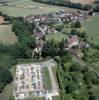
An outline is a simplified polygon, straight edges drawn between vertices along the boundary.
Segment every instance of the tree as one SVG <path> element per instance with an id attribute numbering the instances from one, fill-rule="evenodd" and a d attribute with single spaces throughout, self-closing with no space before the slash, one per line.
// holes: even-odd
<path id="1" fill-rule="evenodd" d="M 73 63 L 70 67 L 70 72 L 74 72 L 79 71 L 77 72 L 81 71 L 81 67 L 79 66 L 82 66 L 77 63 Z"/>
<path id="2" fill-rule="evenodd" d="M 97 75 L 96 74 L 96 73 L 89 71 L 91 72 L 88 72 L 84 73 L 84 80 L 86 84 L 91 84 L 89 83 L 94 84 L 96 85 L 99 84 L 99 79 Z"/>
<path id="3" fill-rule="evenodd" d="M 93 95 L 90 95 L 88 100 L 97 100 L 94 98 L 97 98 Z"/>
<path id="4" fill-rule="evenodd" d="M 86 33 L 85 32 L 81 32 L 80 34 L 79 32 L 79 36 L 84 39 L 86 39 Z"/>
<path id="5" fill-rule="evenodd" d="M 4 67 L 0 66 L 0 94 L 5 86 L 6 85 L 10 83 L 13 79 L 11 74 L 8 69 L 7 69 Z"/>
<path id="6" fill-rule="evenodd" d="M 96 7 L 94 9 L 95 12 L 99 12 L 99 5 L 96 5 Z"/>
<path id="7" fill-rule="evenodd" d="M 81 78 L 82 78 L 79 72 L 74 72 L 70 73 L 71 78 L 72 76 L 72 81 L 74 81 L 76 83 L 80 83 L 81 82 Z"/>
<path id="8" fill-rule="evenodd" d="M 76 21 L 75 24 L 75 28 L 80 28 L 81 26 L 81 25 L 80 21 Z"/>
<path id="9" fill-rule="evenodd" d="M 53 40 L 46 42 L 43 47 L 42 53 L 42 57 L 46 57 L 49 56 L 53 57 L 58 55 L 59 51 L 59 47 L 58 46 L 55 42 L 56 41 Z"/>
<path id="10" fill-rule="evenodd" d="M 79 33 L 76 29 L 72 29 L 70 33 L 72 35 L 78 35 Z"/>
<path id="11" fill-rule="evenodd" d="M 70 83 L 69 81 L 69 83 L 66 87 L 65 89 L 67 94 L 73 93 L 77 88 L 77 84 L 71 81 Z"/>
<path id="12" fill-rule="evenodd" d="M 57 31 L 62 31 L 62 30 L 64 27 L 63 23 L 62 25 L 56 25 L 56 27 L 55 27 Z"/>
<path id="13" fill-rule="evenodd" d="M 18 38 L 19 42 L 20 43 L 17 43 L 14 47 L 15 52 L 12 51 L 15 58 L 23 58 L 27 59 L 32 57 L 32 50 L 34 49 L 35 45 L 35 41 L 36 41 L 34 36 L 32 36 L 32 30 L 33 30 L 35 26 L 33 22 L 32 24 L 27 22 L 26 22 L 22 19 L 15 19 L 12 24 L 12 27 L 14 28 L 12 28 Z"/>
<path id="14" fill-rule="evenodd" d="M 71 57 L 68 53 L 67 54 L 60 58 L 60 62 L 63 63 L 63 64 L 68 62 L 71 61 L 72 58 Z"/>

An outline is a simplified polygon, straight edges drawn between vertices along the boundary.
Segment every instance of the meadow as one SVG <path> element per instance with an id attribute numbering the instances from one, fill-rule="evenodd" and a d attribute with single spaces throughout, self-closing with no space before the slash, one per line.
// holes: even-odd
<path id="1" fill-rule="evenodd" d="M 12 26 L 10 25 L 0 25 L 0 42 L 6 45 L 11 44 L 13 44 L 17 42 L 17 37 L 16 36 L 12 31 Z"/>
<path id="2" fill-rule="evenodd" d="M 99 45 L 99 13 L 96 14 L 96 15 L 89 18 L 88 21 L 87 21 L 83 23 L 83 27 L 86 31 L 87 32 L 88 40 L 89 41 L 92 43 L 97 44 L 95 45 Z"/>
<path id="3" fill-rule="evenodd" d="M 49 41 L 53 39 L 53 41 L 54 39 L 56 43 L 58 43 L 62 41 L 62 40 L 67 38 L 67 35 L 62 33 L 57 32 L 57 33 L 48 34 L 46 37 L 47 40 Z"/>
<path id="4" fill-rule="evenodd" d="M 8 3 L 10 4 L 14 4 L 14 6 L 0 6 L 0 11 L 10 16 L 18 17 L 19 16 L 36 15 L 34 14 L 43 14 L 51 12 L 55 12 L 53 11 L 57 12 L 57 11 L 65 9 L 66 10 L 73 10 L 75 9 L 68 8 L 57 6 L 49 5 L 40 3 L 34 2 L 31 0 L 21 0 L 14 3 L 12 2 Z"/>

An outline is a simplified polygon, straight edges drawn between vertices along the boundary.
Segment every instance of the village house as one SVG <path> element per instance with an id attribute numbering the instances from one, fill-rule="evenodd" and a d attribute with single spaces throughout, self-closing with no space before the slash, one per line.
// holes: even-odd
<path id="1" fill-rule="evenodd" d="M 36 40 L 41 39 L 45 36 L 44 35 L 40 30 L 39 32 L 35 30 L 33 30 L 33 34 L 36 38 Z"/>
<path id="2" fill-rule="evenodd" d="M 80 41 L 78 47 L 81 49 L 88 48 L 89 46 L 89 44 L 83 41 Z"/>
<path id="3" fill-rule="evenodd" d="M 37 32 L 35 29 L 33 32 L 33 34 L 36 38 L 36 42 L 35 47 L 33 50 L 32 54 L 32 58 L 36 55 L 34 54 L 41 56 L 41 54 L 43 47 L 44 40 L 43 40 L 45 35 L 41 32 Z"/>
<path id="4" fill-rule="evenodd" d="M 24 20 L 29 22 L 32 23 L 34 19 L 34 16 L 32 15 L 30 16 L 24 16 Z"/>
<path id="5" fill-rule="evenodd" d="M 82 58 L 84 55 L 82 51 L 84 49 L 88 48 L 89 46 L 90 45 L 86 42 L 82 40 L 76 35 L 73 35 L 69 37 L 64 44 L 64 49 L 67 50 L 72 54 L 78 57 Z M 72 48 L 75 47 L 77 48 Z"/>
<path id="6" fill-rule="evenodd" d="M 33 30 L 33 34 L 36 38 L 36 46 L 34 50 L 33 51 L 32 55 L 33 57 L 36 52 L 39 55 L 41 55 L 42 50 L 43 46 L 44 40 L 43 40 L 46 34 L 55 33 L 59 32 L 55 29 L 56 28 L 49 26 L 52 24 L 62 24 L 64 22 L 75 22 L 79 20 L 80 22 L 84 22 L 82 21 L 86 20 L 87 16 L 88 16 L 87 12 L 75 11 L 67 11 L 63 10 L 65 11 L 56 12 L 52 12 L 48 14 L 44 15 L 37 15 L 24 17 L 25 20 L 29 22 L 34 22 L 36 26 L 35 30 Z M 79 39 L 77 35 L 73 35 L 69 37 L 68 38 L 65 44 L 64 43 L 64 47 L 67 51 L 68 50 L 75 46 L 79 46 L 77 47 L 80 48 L 88 47 L 88 45 L 86 43 L 79 41 Z"/>
<path id="7" fill-rule="evenodd" d="M 64 48 L 68 50 L 69 49 L 73 47 L 74 46 L 78 46 L 79 42 L 79 39 L 77 35 L 73 35 L 69 37 L 64 45 Z"/>
<path id="8" fill-rule="evenodd" d="M 70 21 L 73 22 L 71 21 L 76 22 L 78 19 L 81 23 L 82 22 L 87 19 L 88 13 L 89 12 L 84 12 L 78 11 L 80 12 L 76 11 L 71 11 L 73 12 L 69 11 L 59 11 L 61 12 L 56 12 L 55 14 L 55 12 L 44 15 L 39 15 L 31 16 L 33 15 L 25 17 L 24 16 L 24 20 L 28 21 L 29 22 L 35 22 L 37 24 L 42 23 L 48 25 L 48 23 L 58 24 L 62 24 L 61 23 L 66 21 Z"/>

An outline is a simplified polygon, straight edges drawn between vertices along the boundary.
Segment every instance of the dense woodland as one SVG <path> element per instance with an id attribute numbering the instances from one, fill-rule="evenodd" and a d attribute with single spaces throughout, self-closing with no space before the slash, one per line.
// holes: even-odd
<path id="1" fill-rule="evenodd" d="M 32 30 L 34 26 L 30 24 L 26 23 L 20 18 L 12 18 L 6 15 L 3 15 L 2 13 L 0 13 L 4 16 L 5 20 L 10 21 L 11 24 L 12 22 L 13 27 L 13 31 L 15 32 L 18 39 L 18 43 L 14 44 L 15 45 L 11 45 L 5 46 L 7 45 L 0 44 L 0 92 L 2 92 L 2 91 L 6 85 L 10 83 L 11 81 L 12 83 L 13 78 L 12 80 L 12 76 L 9 70 L 14 65 L 17 63 L 17 59 L 23 59 L 21 58 L 27 59 L 31 58 L 31 56 L 32 50 L 35 44 L 35 39 L 32 35 Z"/>
<path id="2" fill-rule="evenodd" d="M 93 91 L 92 92 L 92 88 L 95 84 L 96 86 L 99 85 L 99 78 L 95 72 L 91 71 L 89 67 L 87 66 L 82 66 L 79 64 L 74 62 L 71 57 L 67 54 L 67 55 L 62 57 L 59 59 L 57 59 L 58 64 L 57 71 L 57 75 L 60 88 L 61 92 L 60 95 L 61 93 L 61 99 L 64 100 L 73 100 L 71 99 L 76 100 L 95 100 L 96 98 Z"/>

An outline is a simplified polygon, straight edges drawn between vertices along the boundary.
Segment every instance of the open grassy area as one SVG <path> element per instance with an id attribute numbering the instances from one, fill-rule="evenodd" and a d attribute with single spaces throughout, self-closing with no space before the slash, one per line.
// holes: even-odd
<path id="1" fill-rule="evenodd" d="M 58 84 L 57 76 L 56 72 L 57 74 L 57 67 L 59 66 L 55 65 L 57 66 L 52 67 L 52 70 L 56 81 Z M 60 93 L 59 91 L 59 96 L 53 96 L 52 99 L 55 100 L 61 100 Z"/>
<path id="2" fill-rule="evenodd" d="M 3 91 L 0 95 L 0 100 L 9 100 L 9 98 L 12 92 L 13 88 L 12 87 L 13 83 L 12 83 L 8 85 L 7 85 Z"/>
<path id="3" fill-rule="evenodd" d="M 12 2 L 17 0 L 0 0 L 2 3 L 2 1 L 5 2 Z"/>
<path id="4" fill-rule="evenodd" d="M 16 35 L 12 32 L 11 25 L 0 25 L 0 42 L 1 42 L 7 45 L 8 44 L 13 44 L 17 42 L 17 39 Z"/>
<path id="5" fill-rule="evenodd" d="M 56 33 L 52 34 L 48 34 L 46 37 L 48 41 L 49 39 L 49 41 L 53 39 L 57 42 L 59 43 L 60 42 L 64 39 L 66 39 L 67 35 L 66 37 L 66 34 L 60 33 Z"/>
<path id="6" fill-rule="evenodd" d="M 55 100 L 61 100 L 60 96 L 53 96 L 52 99 Z"/>
<path id="7" fill-rule="evenodd" d="M 62 9 L 71 10 L 71 8 L 67 8 L 56 6 L 49 5 L 40 3 L 34 2 L 31 0 L 17 0 L 16 4 L 15 2 L 15 7 L 7 6 L 0 6 L 0 11 L 11 16 L 24 16 L 29 15 L 33 14 L 31 15 L 36 14 L 44 14 L 50 12 L 62 10 Z M 74 10 L 73 8 L 72 10 Z M 12 3 L 13 5 L 13 2 Z M 29 8 L 30 7 L 32 8 Z"/>
<path id="8" fill-rule="evenodd" d="M 45 88 L 48 90 L 50 90 L 52 87 L 51 81 L 48 69 L 46 66 L 44 69 L 44 76 Z"/>
<path id="9" fill-rule="evenodd" d="M 30 97 L 32 98 L 24 99 L 25 100 L 45 100 L 45 98 L 43 97 L 36 97 L 38 98 Z"/>
<path id="10" fill-rule="evenodd" d="M 56 66 L 52 67 L 52 69 L 55 79 L 58 85 L 58 80 L 57 80 L 57 67 L 59 67 L 56 65 Z M 59 85 L 58 86 L 59 86 Z"/>
<path id="11" fill-rule="evenodd" d="M 87 32 L 87 34 L 89 38 L 88 39 L 91 43 L 95 43 L 95 44 L 99 45 L 99 13 L 98 13 L 94 16 L 90 17 L 88 21 L 83 23 L 83 26 Z"/>
<path id="12" fill-rule="evenodd" d="M 88 41 L 91 43 L 95 43 L 93 44 L 99 45 L 99 13 L 98 13 L 94 16 L 90 17 L 88 21 L 83 23 L 83 26 L 87 33 L 88 39 Z M 98 71 L 99 71 L 99 65 L 98 67 L 99 63 L 99 62 L 95 62 L 94 64 L 93 62 L 92 68 Z M 90 53 L 94 53 L 94 50 L 90 50 Z"/>

